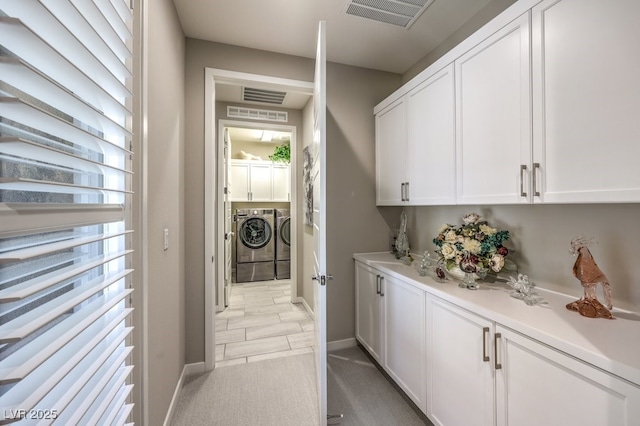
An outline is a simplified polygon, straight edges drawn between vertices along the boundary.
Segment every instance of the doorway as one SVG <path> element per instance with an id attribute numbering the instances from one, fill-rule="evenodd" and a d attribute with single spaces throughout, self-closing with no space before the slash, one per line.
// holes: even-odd
<path id="1" fill-rule="evenodd" d="M 207 69 L 205 84 L 205 255 L 206 262 L 205 276 L 205 370 L 212 370 L 215 365 L 216 331 L 215 313 L 224 308 L 224 285 L 218 285 L 225 281 L 225 266 L 230 260 L 225 255 L 225 241 L 227 245 L 227 255 L 231 252 L 228 247 L 228 241 L 223 238 L 231 231 L 228 227 L 225 233 L 225 221 L 230 215 L 232 209 L 228 203 L 225 207 L 224 181 L 226 168 L 221 165 L 223 158 L 232 159 L 224 155 L 224 127 L 237 127 L 249 129 L 287 132 L 291 133 L 290 140 L 291 158 L 295 159 L 298 133 L 296 127 L 287 124 L 267 123 L 249 120 L 229 119 L 226 114 L 219 112 L 218 117 L 225 117 L 220 120 L 216 119 L 216 108 L 217 94 L 242 86 L 250 85 L 283 90 L 293 93 L 295 98 L 303 100 L 302 106 L 311 99 L 313 92 L 313 84 L 299 81 L 260 76 L 223 70 Z M 290 198 L 291 207 L 297 205 L 296 161 L 291 162 Z M 295 280 L 298 274 L 298 257 L 295 249 L 291 254 L 291 277 Z M 292 301 L 298 302 L 299 294 L 292 280 L 290 293 Z M 291 226 L 297 230 L 299 221 L 295 212 L 291 217 Z M 297 246 L 297 231 L 291 233 L 292 245 Z"/>
<path id="2" fill-rule="evenodd" d="M 220 148 L 218 168 L 222 168 L 221 191 L 223 197 L 220 212 L 219 235 L 224 235 L 223 256 L 218 258 L 218 270 L 223 272 L 217 283 L 216 312 L 220 312 L 229 307 L 231 284 L 278 280 L 280 289 L 285 279 L 291 280 L 288 294 L 295 303 L 297 296 L 296 280 L 297 270 L 296 234 L 289 232 L 290 228 L 296 229 L 297 216 L 295 191 L 297 187 L 295 165 L 291 163 L 290 158 L 295 158 L 296 146 L 296 127 L 220 119 L 218 123 Z"/>

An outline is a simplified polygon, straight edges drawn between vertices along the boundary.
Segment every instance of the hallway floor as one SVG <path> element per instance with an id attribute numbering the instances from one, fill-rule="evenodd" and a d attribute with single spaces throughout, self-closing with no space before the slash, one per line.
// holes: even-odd
<path id="1" fill-rule="evenodd" d="M 313 352 L 314 334 L 313 320 L 302 304 L 294 304 L 290 302 L 291 280 L 268 281 L 232 284 L 228 308 L 216 315 L 216 367 L 234 365 L 274 358 L 303 354 Z"/>

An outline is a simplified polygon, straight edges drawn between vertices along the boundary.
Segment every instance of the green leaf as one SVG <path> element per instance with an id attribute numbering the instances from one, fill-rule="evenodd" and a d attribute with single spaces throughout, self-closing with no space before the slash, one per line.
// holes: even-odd
<path id="1" fill-rule="evenodd" d="M 287 143 L 276 147 L 273 154 L 269 156 L 269 159 L 274 162 L 290 163 L 290 147 L 289 143 Z"/>

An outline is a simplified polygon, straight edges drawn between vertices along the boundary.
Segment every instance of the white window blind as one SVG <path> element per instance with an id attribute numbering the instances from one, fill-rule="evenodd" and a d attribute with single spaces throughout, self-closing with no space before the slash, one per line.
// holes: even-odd
<path id="1" fill-rule="evenodd" d="M 108 425 L 125 425 L 130 417 L 131 366 L 131 238 L 130 223 L 132 144 L 133 17 L 128 0 L 0 0 L 0 415 L 0 424 Z"/>

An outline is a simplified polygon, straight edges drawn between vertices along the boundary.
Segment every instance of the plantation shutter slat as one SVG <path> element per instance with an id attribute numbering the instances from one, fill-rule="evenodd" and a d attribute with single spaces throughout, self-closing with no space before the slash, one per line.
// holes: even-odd
<path id="1" fill-rule="evenodd" d="M 82 273 L 86 272 L 96 267 L 101 266 L 113 260 L 126 255 L 132 253 L 132 250 L 127 250 L 107 256 L 100 256 L 94 259 L 91 259 L 83 263 L 78 264 L 52 272 L 14 286 L 0 290 L 0 302 L 12 302 L 23 299 L 47 288 L 52 287 Z"/>
<path id="2" fill-rule="evenodd" d="M 34 340 L 7 357 L 5 364 L 0 372 L 0 384 L 19 381 L 34 370 L 53 354 L 60 349 L 95 321 L 102 317 L 106 318 L 107 312 L 132 291 L 104 296 L 91 303 L 77 315 L 70 316 L 49 330 L 39 339 Z M 114 316 L 117 315 L 112 312 L 107 315 Z"/>
<path id="3" fill-rule="evenodd" d="M 0 0 L 0 405 L 0 425 L 22 420 L 21 424 L 103 424 L 122 425 L 131 423 L 132 314 L 133 283 L 131 225 L 134 102 L 133 13 L 127 0 Z M 31 410 L 54 411 L 55 417 L 47 419 L 20 419 Z"/>
<path id="4" fill-rule="evenodd" d="M 69 310 L 129 274 L 132 270 L 126 270 L 118 273 L 100 277 L 74 289 L 55 299 L 42 305 L 15 319 L 0 326 L 0 343 L 12 342 L 26 338 L 26 337 L 64 314 Z M 9 314 L 13 310 L 7 310 Z"/>
<path id="5" fill-rule="evenodd" d="M 34 234 L 50 230 L 67 229 L 102 223 L 121 222 L 124 218 L 124 206 L 120 204 L 68 204 L 52 203 L 43 205 L 22 203 L 0 203 L 0 234 L 7 237 L 19 235 Z M 41 218 L 43 214 L 47 214 L 47 223 L 43 224 Z"/>
<path id="6" fill-rule="evenodd" d="M 2 42 L 2 46 L 9 50 L 14 55 L 76 94 L 90 104 L 101 110 L 108 116 L 121 117 L 125 114 L 131 114 L 126 104 L 126 93 L 120 96 L 97 83 L 91 75 L 84 72 L 73 63 L 63 56 L 43 39 L 22 24 L 20 20 L 13 18 L 0 16 L 0 38 Z"/>
<path id="7" fill-rule="evenodd" d="M 0 68 L 4 81 L 18 89 L 32 96 L 37 96 L 38 99 L 94 128 L 102 128 L 106 133 L 111 135 L 120 133 L 131 134 L 121 123 L 116 122 L 113 117 L 109 117 L 92 105 L 85 102 L 78 96 L 41 73 L 19 58 L 1 58 L 0 63 Z"/>

